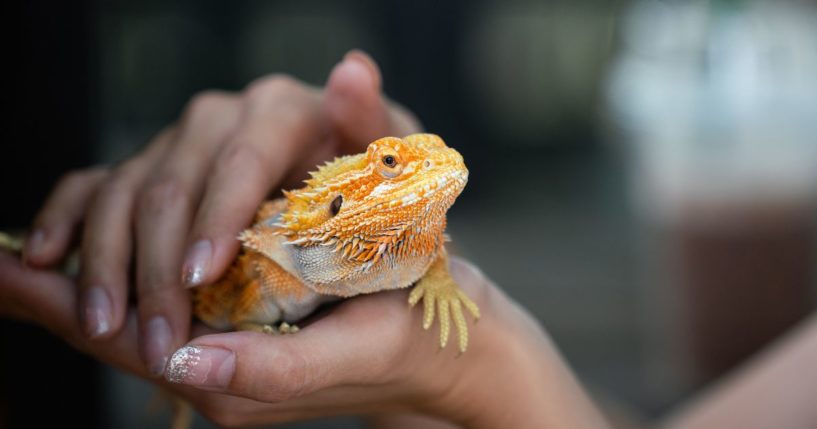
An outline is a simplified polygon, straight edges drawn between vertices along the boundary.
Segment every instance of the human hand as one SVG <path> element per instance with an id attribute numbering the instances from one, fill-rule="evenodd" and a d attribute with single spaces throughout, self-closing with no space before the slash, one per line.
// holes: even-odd
<path id="1" fill-rule="evenodd" d="M 580 428 L 607 427 L 534 320 L 468 263 L 452 257 L 451 275 L 483 311 L 468 351 L 458 357 L 453 349 L 440 349 L 435 337 L 420 329 L 420 312 L 412 311 L 406 303 L 406 291 L 385 292 L 348 299 L 294 335 L 274 336 L 251 332 L 235 332 L 198 336 L 173 357 L 166 375 L 171 384 L 155 380 L 194 405 L 206 417 L 223 426 L 232 427 L 308 419 L 323 416 L 355 414 L 409 412 L 429 414 L 473 428 L 517 427 Z M 108 341 L 92 341 L 83 334 L 74 312 L 78 294 L 69 280 L 54 273 L 24 269 L 16 259 L 0 253 L 0 314 L 39 323 L 93 357 L 142 377 L 150 376 L 136 355 L 137 323 L 135 315 L 129 317 L 120 333 Z"/>
<path id="2" fill-rule="evenodd" d="M 26 263 L 37 268 L 52 265 L 64 256 L 79 224 L 85 224 L 81 244 L 82 271 L 79 277 L 79 319 L 88 338 L 111 339 L 123 326 L 127 311 L 128 273 L 133 263 L 138 301 L 140 355 L 153 373 L 160 375 L 171 352 L 189 338 L 190 298 L 180 281 L 192 286 L 214 282 L 238 253 L 237 234 L 249 224 L 258 206 L 274 188 L 295 186 L 314 165 L 341 153 L 358 152 L 374 139 L 387 135 L 407 135 L 420 129 L 415 119 L 403 109 L 386 100 L 380 91 L 381 78 L 376 65 L 367 55 L 353 50 L 334 69 L 324 90 L 315 89 L 286 76 L 276 75 L 257 80 L 240 93 L 209 91 L 193 97 L 179 121 L 159 134 L 141 153 L 113 169 L 96 168 L 71 174 L 58 185 L 38 216 L 24 250 Z"/>
<path id="3" fill-rule="evenodd" d="M 449 270 L 457 283 L 473 299 L 483 312 L 468 351 L 462 354 L 452 349 L 441 349 L 435 335 L 430 335 L 421 328 L 421 312 L 413 311 L 406 303 L 406 291 L 400 290 L 360 296 L 343 302 L 328 315 L 306 325 L 295 335 L 272 336 L 253 332 L 219 333 L 197 337 L 173 355 L 165 375 L 168 381 L 198 388 L 203 392 L 218 393 L 253 400 L 251 408 L 235 408 L 235 403 L 216 400 L 210 396 L 187 395 L 201 413 L 222 425 L 235 427 L 275 423 L 334 415 L 400 413 L 412 413 L 430 415 L 471 428 L 523 427 L 572 428 L 606 428 L 606 424 L 564 364 L 545 334 L 529 314 L 508 298 L 472 265 L 454 256 Z"/>

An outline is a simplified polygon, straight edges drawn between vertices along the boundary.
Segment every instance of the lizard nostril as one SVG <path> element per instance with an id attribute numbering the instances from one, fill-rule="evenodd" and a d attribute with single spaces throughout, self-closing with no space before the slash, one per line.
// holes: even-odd
<path id="1" fill-rule="evenodd" d="M 432 164 L 430 160 L 425 160 L 424 163 L 424 168 L 430 168 Z"/>
<path id="2" fill-rule="evenodd" d="M 343 202 L 343 198 L 342 195 L 338 195 L 335 199 L 333 199 L 330 206 L 330 210 L 331 214 L 333 217 L 338 214 L 341 208 Z"/>

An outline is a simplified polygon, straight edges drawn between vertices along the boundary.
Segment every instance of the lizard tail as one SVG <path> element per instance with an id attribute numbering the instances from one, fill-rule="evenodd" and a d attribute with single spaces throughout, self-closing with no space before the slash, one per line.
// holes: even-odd
<path id="1" fill-rule="evenodd" d="M 25 240 L 25 233 L 9 233 L 0 231 L 0 251 L 4 251 L 9 252 L 21 258 L 22 256 Z M 80 265 L 79 262 L 79 252 L 75 249 L 67 253 L 57 264 L 51 267 L 56 271 L 71 278 L 76 277 L 79 272 Z"/>
<path id="2" fill-rule="evenodd" d="M 172 420 L 171 425 L 171 429 L 192 429 L 193 413 L 192 405 L 189 402 L 177 396 L 173 398 Z"/>
<path id="3" fill-rule="evenodd" d="M 14 234 L 7 233 L 0 231 L 0 249 L 8 251 L 15 254 L 20 254 L 22 251 L 24 243 L 24 239 L 22 235 Z"/>

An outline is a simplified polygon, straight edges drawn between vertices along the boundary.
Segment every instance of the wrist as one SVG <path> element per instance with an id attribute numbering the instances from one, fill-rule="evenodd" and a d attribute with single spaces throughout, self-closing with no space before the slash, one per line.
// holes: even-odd
<path id="1" fill-rule="evenodd" d="M 482 304 L 486 310 L 480 321 L 473 347 L 456 364 L 454 380 L 439 402 L 441 415 L 469 428 L 522 427 L 575 428 L 607 428 L 598 411 L 589 399 L 549 338 L 534 319 L 493 285 L 485 284 L 485 299 Z"/>

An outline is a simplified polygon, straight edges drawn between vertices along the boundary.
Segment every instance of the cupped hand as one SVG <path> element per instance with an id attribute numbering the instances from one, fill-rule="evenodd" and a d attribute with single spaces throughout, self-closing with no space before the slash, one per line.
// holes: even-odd
<path id="1" fill-rule="evenodd" d="M 408 306 L 406 290 L 365 295 L 345 301 L 291 335 L 270 335 L 254 332 L 217 333 L 197 337 L 176 352 L 171 359 L 165 377 L 170 383 L 198 388 L 202 395 L 187 395 L 199 411 L 217 423 L 228 426 L 256 425 L 308 419 L 323 416 L 382 413 L 412 413 L 433 414 L 451 420 L 463 419 L 453 398 L 461 399 L 465 382 L 490 353 L 487 348 L 493 345 L 491 327 L 496 325 L 495 314 L 475 329 L 475 335 L 485 336 L 462 356 L 451 348 L 440 349 L 437 334 L 422 329 L 422 312 Z M 480 305 L 490 309 L 487 297 L 493 289 L 475 267 L 455 258 L 452 263 L 452 275 L 470 296 L 474 296 Z M 202 392 L 225 394 L 254 401 L 252 409 L 234 408 L 235 403 L 223 403 L 220 396 L 207 395 Z"/>
<path id="2" fill-rule="evenodd" d="M 213 333 L 196 324 L 196 335 L 201 334 L 174 354 L 166 374 L 167 382 L 153 378 L 137 356 L 138 326 L 133 311 L 118 334 L 106 342 L 88 339 L 74 313 L 79 294 L 68 279 L 51 272 L 26 269 L 18 260 L 0 252 L 0 315 L 29 321 L 43 326 L 81 350 L 102 361 L 166 387 L 194 405 L 205 417 L 223 426 L 234 427 L 310 419 L 324 416 L 410 412 L 431 415 L 472 428 L 518 427 L 603 428 L 607 426 L 535 321 L 471 265 L 454 257 L 451 261 L 451 275 L 484 311 L 467 352 L 459 356 L 452 348 L 440 349 L 434 333 L 421 329 L 421 312 L 408 306 L 406 290 L 385 292 L 348 299 L 294 335 L 275 336 L 252 332 Z"/>
<path id="3" fill-rule="evenodd" d="M 178 122 L 162 131 L 140 154 L 111 169 L 95 168 L 71 174 L 59 183 L 37 217 L 24 250 L 26 263 L 35 267 L 48 267 L 64 257 L 79 225 L 84 225 L 81 242 L 82 271 L 79 277 L 79 317 L 86 337 L 110 340 L 125 324 L 130 271 L 134 272 L 138 306 L 140 356 L 154 375 L 161 374 L 171 353 L 189 338 L 190 296 L 182 284 L 193 286 L 213 282 L 222 274 L 238 251 L 237 234 L 250 223 L 259 204 L 280 186 L 294 187 L 315 165 L 338 154 L 361 151 L 370 141 L 385 135 L 403 135 L 418 131 L 417 121 L 403 109 L 386 100 L 381 93 L 381 76 L 375 63 L 363 53 L 352 50 L 333 70 L 324 89 L 313 88 L 284 75 L 273 75 L 254 82 L 241 93 L 208 91 L 193 97 Z"/>

